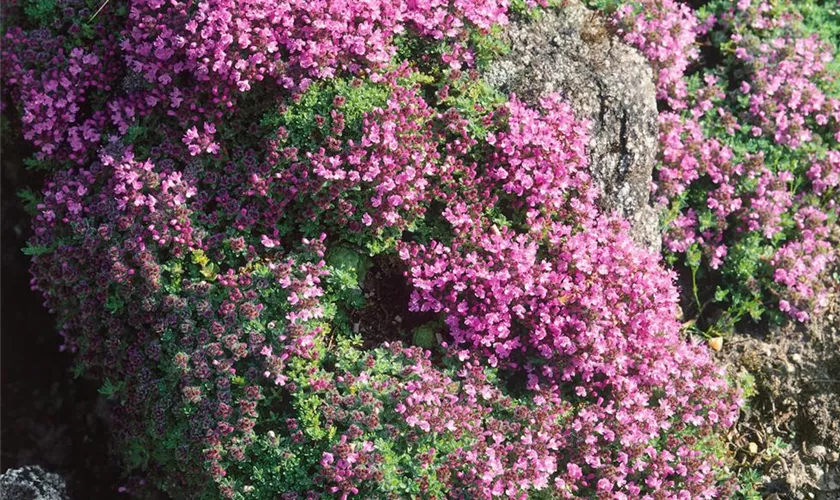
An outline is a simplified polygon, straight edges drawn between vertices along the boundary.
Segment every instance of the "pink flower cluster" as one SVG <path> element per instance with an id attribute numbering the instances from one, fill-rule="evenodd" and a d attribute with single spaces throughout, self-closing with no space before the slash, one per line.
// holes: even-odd
<path id="1" fill-rule="evenodd" d="M 332 124 L 324 146 L 314 151 L 302 152 L 291 146 L 282 147 L 277 155 L 280 168 L 270 181 L 272 187 L 264 191 L 265 196 L 274 197 L 280 192 L 279 202 L 299 200 L 302 213 L 311 217 L 333 221 L 338 225 L 360 230 L 393 227 L 404 228 L 406 224 L 422 216 L 430 200 L 429 181 L 439 170 L 436 134 L 432 127 L 433 112 L 419 95 L 417 88 L 402 88 L 392 82 L 389 86 L 392 92 L 384 107 L 374 109 L 363 117 L 361 139 L 342 139 L 345 126 L 341 97 L 336 102 L 330 117 Z M 361 191 L 363 203 L 356 203 L 346 195 Z"/>
<path id="2" fill-rule="evenodd" d="M 113 14 L 108 6 L 95 17 L 84 8 L 85 24 L 92 24 L 99 41 L 92 47 L 63 48 L 77 41 L 65 33 L 80 30 L 71 16 L 82 15 L 70 8 L 69 28 L 62 26 L 56 35 L 46 29 L 26 31 L 14 26 L 4 35 L 4 82 L 14 103 L 22 107 L 26 138 L 39 148 L 44 159 L 87 161 L 104 133 L 124 135 L 137 120 L 157 109 L 159 117 L 174 116 L 173 133 L 183 133 L 191 154 L 218 151 L 212 135 L 195 129 L 209 124 L 217 126 L 235 111 L 243 95 L 265 80 L 273 95 L 304 90 L 312 81 L 332 78 L 341 74 L 367 74 L 388 68 L 397 51 L 397 37 L 418 36 L 433 42 L 445 40 L 461 45 L 459 60 L 473 59 L 467 40 L 470 30 L 487 31 L 494 25 L 507 23 L 508 0 L 479 1 L 471 0 L 377 1 L 373 2 L 327 1 L 204 0 L 200 1 L 134 0 L 128 3 L 128 16 Z"/>
<path id="3" fill-rule="evenodd" d="M 20 106 L 24 139 L 29 141 L 38 149 L 40 158 L 51 158 L 81 162 L 98 146 L 107 117 L 104 111 L 88 112 L 89 101 L 93 96 L 111 91 L 119 79 L 119 68 L 113 61 L 115 50 L 106 43 L 94 48 L 77 47 L 68 52 L 62 46 L 64 37 L 53 37 L 45 30 L 26 32 L 15 26 L 6 32 L 3 40 L 4 88 Z"/>
<path id="4" fill-rule="evenodd" d="M 765 167 L 757 176 L 757 185 L 746 208 L 744 218 L 747 230 L 752 231 L 760 231 L 766 238 L 771 239 L 782 230 L 782 217 L 793 205 L 793 195 L 790 189 L 790 185 L 794 180 L 794 175 L 786 170 L 776 174 Z M 750 172 L 746 179 L 752 180 L 756 178 L 755 172 Z"/>
<path id="5" fill-rule="evenodd" d="M 807 36 L 797 34 L 777 36 L 773 34 L 774 28 L 784 29 L 797 21 L 789 16 L 774 16 L 767 1 L 747 9 L 730 12 L 723 20 L 734 29 L 731 37 L 734 47 L 734 56 L 749 70 L 749 76 L 741 83 L 740 90 L 749 100 L 748 112 L 744 113 L 745 123 L 752 126 L 750 133 L 754 136 L 767 135 L 778 144 L 796 148 L 813 140 L 815 130 L 829 126 L 836 132 L 835 139 L 840 141 L 840 100 L 827 96 L 823 89 L 836 78 L 826 67 L 834 58 L 834 48 L 815 34 Z"/>
<path id="6" fill-rule="evenodd" d="M 646 56 L 653 66 L 656 74 L 657 98 L 666 100 L 673 109 L 683 109 L 688 95 L 687 84 L 683 77 L 690 64 L 698 59 L 699 51 L 695 42 L 697 35 L 706 30 L 705 26 L 700 24 L 690 7 L 675 0 L 642 0 L 625 3 L 616 11 L 613 18 L 618 27 L 618 32 L 626 42 L 637 48 Z"/>
<path id="7" fill-rule="evenodd" d="M 488 175 L 507 195 L 512 196 L 514 208 L 524 211 L 524 216 L 530 220 L 547 215 L 551 216 L 558 213 L 567 218 L 573 213 L 582 221 L 591 219 L 594 215 L 597 192 L 590 179 L 585 148 L 588 135 L 588 124 L 575 120 L 570 105 L 555 95 L 542 99 L 536 109 L 527 106 L 513 95 L 501 114 L 500 119 L 505 121 L 506 128 L 498 134 L 490 134 L 485 140 L 495 148 L 488 167 Z"/>
<path id="8" fill-rule="evenodd" d="M 87 169 L 69 170 L 58 173 L 45 187 L 43 200 L 33 223 L 34 235 L 29 243 L 39 250 L 32 259 L 32 288 L 42 292 L 48 309 L 60 314 L 66 349 L 77 352 L 82 362 L 97 367 L 110 376 L 117 376 L 113 371 L 124 364 L 125 348 L 144 349 L 144 337 L 126 329 L 127 324 L 152 322 L 152 310 L 161 290 L 162 267 L 158 259 L 161 252 L 174 257 L 183 255 L 200 241 L 196 237 L 188 208 L 188 201 L 195 193 L 195 187 L 177 171 L 154 167 L 149 161 L 137 161 L 130 150 L 117 150 L 112 153 L 103 151 L 100 160 Z M 112 312 L 117 309 L 127 309 L 130 323 L 121 323 Z M 129 378 L 142 368 L 136 359 L 124 375 Z"/>
<path id="9" fill-rule="evenodd" d="M 492 25 L 506 22 L 507 2 L 443 1 L 400 2 L 306 1 L 297 0 L 280 2 L 253 0 L 243 3 L 230 0 L 205 0 L 197 2 L 167 2 L 160 0 L 135 0 L 132 4 L 121 46 L 128 68 L 143 77 L 152 87 L 150 99 L 161 102 L 188 122 L 206 120 L 211 116 L 220 117 L 235 108 L 241 95 L 263 80 L 275 82 L 283 89 L 298 91 L 305 89 L 312 81 L 332 78 L 341 74 L 357 74 L 385 69 L 396 53 L 395 37 L 413 33 L 434 39 L 458 40 L 466 36 L 467 23 L 480 30 L 488 30 Z M 184 86 L 182 75 L 187 75 L 190 85 Z"/>
<path id="10" fill-rule="evenodd" d="M 442 480 L 444 493 L 450 496 L 466 495 L 484 499 L 500 497 L 525 498 L 528 492 L 544 490 L 551 486 L 551 478 L 558 472 L 557 453 L 565 442 L 563 424 L 557 419 L 568 407 L 540 396 L 541 407 L 532 409 L 519 405 L 490 382 L 479 364 L 468 363 L 461 368 L 454 379 L 431 364 L 429 352 L 416 348 L 405 348 L 397 344 L 384 344 L 381 352 L 367 353 L 364 365 L 343 370 L 326 391 L 333 405 L 324 415 L 327 423 L 346 430 L 331 449 L 323 453 L 319 469 L 319 480 L 328 486 L 328 491 L 343 499 L 371 491 L 371 484 L 383 479 L 381 452 L 370 439 L 377 435 L 388 438 L 396 449 L 449 440 L 463 444 L 451 453 L 440 452 L 433 448 L 417 457 L 420 467 Z M 392 375 L 371 374 L 369 366 L 386 361 L 399 364 Z M 352 417 L 363 406 L 365 417 L 361 420 Z M 403 420 L 405 425 L 394 425 Z"/>
<path id="11" fill-rule="evenodd" d="M 807 177 L 811 181 L 813 188 L 815 194 L 822 196 L 840 187 L 840 150 L 828 150 L 823 160 L 817 160 L 813 161 L 807 173 Z M 837 200 L 830 200 L 829 203 L 836 204 Z"/>
<path id="12" fill-rule="evenodd" d="M 706 86 L 696 99 L 700 102 L 690 109 L 687 117 L 674 112 L 661 112 L 659 118 L 660 163 L 657 167 L 657 174 L 654 192 L 658 202 L 664 204 L 671 200 L 684 194 L 688 188 L 708 172 L 715 184 L 725 184 L 730 196 L 735 195 L 731 185 L 734 175 L 741 175 L 740 170 L 732 170 L 733 151 L 716 138 L 705 136 L 700 120 L 711 110 L 714 101 L 722 98 L 722 93 L 716 84 L 717 80 L 713 77 L 708 77 Z"/>
<path id="13" fill-rule="evenodd" d="M 813 278 L 821 275 L 830 269 L 831 264 L 837 260 L 837 252 L 829 240 L 829 236 L 838 237 L 829 233 L 829 228 L 826 224 L 827 216 L 824 212 L 809 206 L 803 206 L 795 215 L 796 224 L 801 236 L 778 249 L 770 263 L 774 270 L 774 281 L 784 286 L 782 298 L 779 302 L 779 308 L 802 322 L 808 321 L 811 313 L 823 311 L 828 305 L 829 291 L 823 281 Z"/>
<path id="14" fill-rule="evenodd" d="M 219 145 L 212 140 L 216 131 L 216 126 L 212 123 L 204 122 L 202 125 L 202 130 L 200 133 L 198 128 L 194 126 L 186 131 L 181 141 L 187 146 L 188 151 L 192 157 L 202 153 L 219 154 Z"/>
<path id="15" fill-rule="evenodd" d="M 547 259 L 537 260 L 538 241 L 503 233 L 449 247 L 434 243 L 431 248 L 414 247 L 403 255 L 410 261 L 409 275 L 416 290 L 410 303 L 414 310 L 443 312 L 459 356 L 465 359 L 476 355 L 506 369 L 525 368 L 529 374 L 529 389 L 555 391 L 564 386 L 582 406 L 570 427 L 589 437 L 565 452 L 570 462 L 585 465 L 592 475 L 563 477 L 555 483 L 573 491 L 591 486 L 633 499 L 646 487 L 633 481 L 631 465 L 645 455 L 648 443 L 687 425 L 708 433 L 716 425 L 733 425 L 738 405 L 717 396 L 729 390 L 703 348 L 684 344 L 674 314 L 677 299 L 670 274 L 660 270 L 655 257 L 639 249 L 622 232 L 623 225 L 605 220 L 570 237 L 567 230 L 551 236 Z M 645 466 L 647 480 L 710 498 L 716 494 L 711 477 L 685 467 L 652 463 Z M 618 456 L 610 453 L 610 443 L 621 444 Z M 602 485 L 594 478 L 610 478 Z"/>
<path id="16" fill-rule="evenodd" d="M 167 2 L 160 0 L 135 0 L 128 18 L 131 22 L 122 46 L 130 68 L 161 88 L 174 88 L 179 74 L 188 73 L 197 81 L 211 83 L 215 101 L 224 106 L 232 106 L 233 93 L 250 91 L 252 85 L 266 78 L 275 79 L 286 88 L 305 88 L 310 80 L 330 78 L 343 71 L 355 73 L 364 68 L 380 68 L 389 63 L 395 52 L 394 37 L 410 29 L 435 39 L 456 39 L 464 33 L 464 23 L 468 22 L 485 31 L 494 24 L 506 22 L 507 3 L 503 1 L 484 2 L 427 0 L 416 2 L 289 1 L 279 2 L 252 0 L 244 3 L 227 0 L 205 0 L 198 2 Z"/>
<path id="17" fill-rule="evenodd" d="M 570 494 L 588 488 L 620 498 L 637 498 L 649 487 L 709 498 L 717 495 L 709 463 L 678 467 L 673 462 L 698 458 L 683 447 L 680 455 L 640 465 L 651 440 L 663 439 L 677 429 L 690 427 L 707 434 L 716 425 L 732 426 L 738 410 L 733 395 L 717 399 L 729 390 L 704 349 L 683 342 L 675 316 L 677 298 L 672 275 L 658 267 L 658 258 L 636 247 L 627 235 L 625 223 L 598 216 L 589 192 L 586 173 L 562 169 L 548 159 L 560 149 L 530 145 L 565 145 L 581 131 L 563 127 L 543 127 L 542 120 L 557 122 L 562 108 L 548 107 L 544 115 L 529 113 L 529 134 L 517 133 L 521 122 L 510 120 L 510 130 L 500 131 L 502 151 L 528 151 L 525 162 L 516 154 L 505 166 L 506 176 L 494 178 L 499 199 L 512 194 L 537 214 L 552 213 L 552 219 L 529 218 L 520 232 L 483 222 L 480 227 L 457 227 L 454 243 L 404 244 L 400 251 L 413 287 L 410 309 L 444 314 L 455 352 L 460 359 L 479 359 L 508 370 L 526 369 L 529 389 L 573 398 L 580 402 L 570 427 L 587 438 L 563 452 L 572 467 L 554 479 L 557 488 Z M 523 188 L 507 179 L 525 179 L 536 170 L 541 181 Z M 637 467 L 644 467 L 647 484 L 632 480 Z M 610 443 L 620 444 L 618 455 L 612 455 Z"/>
<path id="18" fill-rule="evenodd" d="M 626 223 L 599 212 L 587 162 L 587 125 L 556 95 L 529 106 L 515 97 L 496 109 L 446 107 L 471 75 L 436 67 L 458 82 L 440 86 L 433 100 L 406 63 L 394 60 L 399 49 L 442 48 L 450 69 L 471 62 L 470 37 L 506 20 L 507 0 L 328 1 L 130 0 L 127 13 L 104 16 L 110 29 L 96 45 L 45 59 L 55 35 L 30 55 L 23 45 L 34 32 L 11 29 L 12 88 L 44 155 L 81 164 L 104 141 L 89 167 L 57 169 L 47 183 L 31 241 L 33 286 L 57 315 L 67 344 L 91 376 L 114 382 L 114 430 L 129 455 L 149 457 L 141 467 L 174 497 L 375 498 L 402 495 L 521 499 L 543 490 L 562 498 L 712 498 L 729 492 L 716 476 L 717 461 L 697 444 L 734 422 L 739 399 L 702 347 L 681 339 L 672 274 L 628 238 Z M 350 333 L 356 291 L 323 258 L 328 245 L 370 247 L 400 255 L 413 291 L 408 307 L 443 317 L 446 348 L 441 354 L 392 344 L 365 350 Z M 675 124 L 671 131 L 674 192 L 706 176 L 719 186 L 707 199 L 722 219 L 750 208 L 763 224 L 798 197 L 785 197 L 787 178 L 753 160 L 737 163 L 724 145 L 707 143 L 699 126 Z M 694 58 L 686 38 L 698 28 L 668 20 L 667 36 L 644 46 L 665 61 Z M 836 183 L 836 157 L 813 158 L 812 180 L 828 196 Z M 757 197 L 727 189 L 727 177 L 749 177 L 761 186 Z M 821 237 L 821 213 L 800 211 L 800 231 Z M 779 251 L 778 264 L 807 252 L 821 266 L 819 244 Z M 663 96 L 679 100 L 682 89 L 668 72 L 660 74 Z M 778 275 L 779 282 L 806 298 L 799 275 Z M 686 233 L 701 222 L 689 213 L 681 224 Z M 654 26 L 637 17 L 638 28 L 654 38 Z M 715 97 L 711 93 L 694 117 L 699 121 Z M 76 142 L 72 129 L 93 120 Z M 282 122 L 293 107 L 301 123 Z M 692 163 L 693 172 L 679 172 L 676 163 Z M 702 237 L 720 238 L 724 224 Z M 348 75 L 354 90 L 342 94 Z"/>
<path id="19" fill-rule="evenodd" d="M 32 286 L 43 293 L 46 307 L 58 313 L 66 348 L 76 353 L 91 373 L 121 381 L 123 398 L 113 411 L 118 440 L 147 440 L 152 448 L 165 445 L 160 435 L 173 430 L 166 423 L 185 408 L 194 408 L 188 423 L 191 433 L 178 437 L 196 453 L 186 457 L 167 451 L 164 462 L 175 470 L 173 487 L 195 488 L 196 467 L 219 482 L 230 466 L 243 462 L 253 443 L 258 404 L 263 398 L 261 386 L 282 387 L 287 383 L 287 364 L 294 358 L 317 360 L 316 338 L 321 331 L 315 326 L 322 319 L 323 238 L 305 242 L 296 253 L 285 256 L 266 255 L 244 267 L 240 248 L 231 243 L 227 256 L 213 253 L 225 267 L 207 267 L 202 249 L 212 251 L 198 237 L 207 227 L 195 228 L 194 201 L 200 197 L 194 183 L 164 160 L 163 166 L 136 160 L 130 150 L 102 151 L 99 161 L 87 169 L 60 171 L 47 185 L 34 224 Z M 160 390 L 164 374 L 149 370 L 160 363 L 173 365 L 177 390 Z M 243 386 L 235 381 L 247 373 L 250 385 Z M 166 340 L 176 333 L 180 336 L 174 344 Z M 183 269 L 190 265 L 198 266 L 193 273 Z"/>
<path id="20" fill-rule="evenodd" d="M 670 252 L 683 253 L 699 247 L 710 270 L 738 274 L 738 258 L 757 249 L 742 249 L 742 241 L 757 241 L 748 235 L 759 234 L 775 258 L 760 257 L 761 274 L 775 276 L 756 286 L 758 277 L 751 277 L 750 293 L 776 295 L 781 310 L 802 321 L 825 306 L 823 279 L 834 254 L 829 227 L 838 215 L 837 203 L 831 199 L 838 181 L 835 166 L 840 101 L 829 93 L 836 77 L 829 69 L 834 48 L 815 34 L 807 34 L 795 9 L 775 8 L 767 2 L 742 1 L 717 13 L 720 29 L 730 37 L 723 50 L 723 67 L 708 69 L 701 73 L 705 85 L 688 95 L 686 69 L 698 52 L 696 36 L 703 35 L 715 19 L 700 26 L 688 6 L 646 1 L 648 9 L 636 11 L 629 2 L 617 11 L 616 18 L 626 40 L 641 49 L 656 68 L 666 67 L 659 75 L 660 96 L 672 109 L 660 112 L 660 159 L 655 188 L 656 200 L 680 212 L 672 216 L 663 242 Z M 799 149 L 815 142 L 825 159 L 815 161 L 812 153 L 800 154 Z M 806 230 L 796 219 L 803 210 L 811 213 L 812 228 Z M 749 145 L 767 138 L 778 149 Z M 795 255 L 814 263 L 808 268 L 796 266 Z M 736 77 L 733 81 L 718 81 L 722 75 Z"/>

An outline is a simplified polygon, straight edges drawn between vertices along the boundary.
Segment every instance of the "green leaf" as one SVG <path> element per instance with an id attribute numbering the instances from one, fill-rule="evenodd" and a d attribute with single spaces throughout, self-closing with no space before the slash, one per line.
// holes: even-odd
<path id="1" fill-rule="evenodd" d="M 31 216 L 35 216 L 38 212 L 38 205 L 43 201 L 40 195 L 29 188 L 25 188 L 17 192 L 18 197 L 23 201 L 25 211 Z"/>
<path id="2" fill-rule="evenodd" d="M 366 275 L 372 264 L 371 259 L 357 250 L 343 245 L 339 245 L 331 248 L 327 255 L 327 263 L 330 267 L 350 273 L 355 277 L 356 285 L 359 286 L 364 282 Z"/>
<path id="3" fill-rule="evenodd" d="M 46 254 L 50 252 L 51 248 L 45 246 L 37 245 L 33 245 L 29 242 L 27 242 L 27 246 L 22 249 L 22 253 L 29 256 L 37 256 Z"/>
<path id="4" fill-rule="evenodd" d="M 124 300 L 116 293 L 109 292 L 105 304 L 105 309 L 108 310 L 112 315 L 120 311 L 124 308 L 125 304 Z"/>
<path id="5" fill-rule="evenodd" d="M 211 281 L 215 279 L 219 274 L 220 268 L 216 263 L 210 263 L 207 265 L 202 267 L 200 273 L 206 278 Z"/>
<path id="6" fill-rule="evenodd" d="M 112 399 L 116 393 L 118 393 L 122 388 L 123 382 L 113 383 L 110 378 L 106 378 L 104 384 L 98 389 L 98 393 L 105 397 L 107 399 Z"/>

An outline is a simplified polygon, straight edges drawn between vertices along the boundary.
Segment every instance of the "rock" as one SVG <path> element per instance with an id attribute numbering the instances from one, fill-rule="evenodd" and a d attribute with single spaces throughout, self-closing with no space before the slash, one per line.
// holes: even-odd
<path id="1" fill-rule="evenodd" d="M 821 467 L 812 464 L 808 466 L 808 471 L 813 483 L 818 484 L 822 482 L 823 477 L 825 473 Z"/>
<path id="2" fill-rule="evenodd" d="M 814 445 L 812 446 L 811 446 L 809 451 L 811 455 L 815 457 L 820 458 L 824 457 L 827 453 L 827 448 L 821 445 Z"/>
<path id="3" fill-rule="evenodd" d="M 593 177 L 603 192 L 601 204 L 606 211 L 615 212 L 631 221 L 633 237 L 636 241 L 658 252 L 660 246 L 659 215 L 650 203 L 650 185 L 658 148 L 656 95 L 651 67 L 643 56 L 611 34 L 599 14 L 586 8 L 577 0 L 570 0 L 560 9 L 549 9 L 535 20 L 516 22 L 507 27 L 503 35 L 512 49 L 510 53 L 490 65 L 484 76 L 490 85 L 504 92 L 513 92 L 526 102 L 535 102 L 542 96 L 557 92 L 569 100 L 578 117 L 590 120 L 592 126 L 589 147 Z"/>
<path id="4" fill-rule="evenodd" d="M 0 476 L 0 497 L 4 500 L 68 500 L 64 480 L 57 474 L 47 472 L 39 466 L 26 466 L 18 469 L 10 469 Z"/>

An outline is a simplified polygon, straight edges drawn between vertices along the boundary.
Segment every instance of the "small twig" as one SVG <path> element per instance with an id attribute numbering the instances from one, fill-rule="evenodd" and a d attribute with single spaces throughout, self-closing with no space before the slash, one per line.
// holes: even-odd
<path id="1" fill-rule="evenodd" d="M 771 406 L 773 411 L 772 416 L 772 423 L 775 430 L 779 433 L 781 433 L 776 418 L 777 413 L 774 400 L 770 399 Z"/>
<path id="2" fill-rule="evenodd" d="M 777 461 L 781 463 L 783 469 L 786 474 L 789 473 L 790 469 L 784 457 L 780 455 L 779 455 L 775 457 Z"/>
<path id="3" fill-rule="evenodd" d="M 88 21 L 88 23 L 91 23 L 96 17 L 105 7 L 110 1 L 111 0 L 105 0 L 101 6 L 98 9 L 91 17 Z"/>

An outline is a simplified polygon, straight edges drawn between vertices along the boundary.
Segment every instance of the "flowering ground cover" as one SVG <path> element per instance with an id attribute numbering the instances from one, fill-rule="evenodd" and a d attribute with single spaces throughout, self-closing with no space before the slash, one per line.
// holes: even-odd
<path id="1" fill-rule="evenodd" d="M 3 134 L 18 134 L 35 150 L 27 165 L 47 176 L 42 190 L 21 192 L 31 213 L 31 283 L 57 321 L 63 349 L 74 361 L 74 374 L 95 382 L 108 402 L 113 447 L 126 477 L 121 493 L 144 497 L 159 491 L 174 498 L 728 498 L 740 488 L 722 436 L 737 421 L 743 393 L 680 320 L 679 270 L 693 283 L 694 328 L 712 336 L 745 320 L 807 321 L 829 302 L 824 280 L 835 258 L 840 107 L 833 81 L 833 40 L 820 38 L 801 10 L 746 2 L 709 4 L 700 12 L 668 0 L 601 5 L 618 34 L 652 60 L 661 104 L 660 159 L 653 193 L 663 212 L 666 258 L 639 247 L 627 235 L 627 222 L 600 209 L 586 150 L 589 127 L 558 94 L 531 104 L 488 87 L 480 78 L 482 65 L 506 49 L 496 35 L 510 21 L 562 6 L 503 0 L 333 1 L 20 0 L 4 8 Z M 702 49 L 717 51 L 721 64 L 696 70 Z M 835 11 L 814 5 L 821 16 L 836 16 Z"/>
<path id="2" fill-rule="evenodd" d="M 663 100 L 660 116 L 660 161 L 655 180 L 655 195 L 667 211 L 663 224 L 667 260 L 687 267 L 692 276 L 698 325 L 707 332 L 725 333 L 744 320 L 781 322 L 780 314 L 804 323 L 829 305 L 826 278 L 836 257 L 838 202 L 838 141 L 840 137 L 840 89 L 837 85 L 838 6 L 831 2 L 774 3 L 746 1 L 712 1 L 696 12 L 675 2 L 651 1 L 601 5 L 613 13 L 614 24 L 626 41 L 643 51 L 658 72 L 659 97 Z"/>

